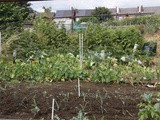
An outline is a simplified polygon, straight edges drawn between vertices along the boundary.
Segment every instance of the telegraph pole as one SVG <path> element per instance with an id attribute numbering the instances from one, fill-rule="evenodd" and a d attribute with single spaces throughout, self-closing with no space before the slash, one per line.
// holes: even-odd
<path id="1" fill-rule="evenodd" d="M 77 11 L 78 10 L 72 7 L 71 10 L 72 11 L 71 15 L 72 13 L 71 18 L 71 32 L 73 32 L 73 28 L 76 17 Z"/>

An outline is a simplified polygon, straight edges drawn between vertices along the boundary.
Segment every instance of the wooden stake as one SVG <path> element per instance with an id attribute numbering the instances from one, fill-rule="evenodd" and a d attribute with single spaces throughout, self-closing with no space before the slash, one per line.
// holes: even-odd
<path id="1" fill-rule="evenodd" d="M 52 113 L 51 120 L 54 120 L 54 105 L 55 99 L 53 99 L 52 102 Z"/>
<path id="2" fill-rule="evenodd" d="M 78 77 L 78 97 L 80 97 L 80 81 Z"/>

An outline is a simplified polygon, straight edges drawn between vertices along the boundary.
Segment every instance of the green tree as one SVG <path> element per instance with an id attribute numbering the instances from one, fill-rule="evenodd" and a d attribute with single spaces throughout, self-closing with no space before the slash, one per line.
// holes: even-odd
<path id="1" fill-rule="evenodd" d="M 43 12 L 36 16 L 36 18 L 42 19 L 46 20 L 50 22 L 54 19 L 53 18 L 54 13 L 52 11 L 51 7 L 46 8 L 46 7 L 43 6 L 42 9 L 43 7 L 44 12 Z"/>
<path id="2" fill-rule="evenodd" d="M 93 10 L 92 15 L 97 18 L 100 23 L 104 22 L 112 18 L 111 13 L 112 12 L 108 10 L 110 9 L 103 7 L 97 7 Z"/>
<path id="3" fill-rule="evenodd" d="M 1 32 L 3 30 L 2 34 L 5 33 L 5 35 L 9 35 L 13 32 L 17 30 L 20 30 L 22 26 L 22 25 L 24 22 L 28 17 L 29 13 L 31 9 L 30 7 L 29 9 L 30 4 L 26 2 L 1 2 L 0 5 L 0 28 Z"/>

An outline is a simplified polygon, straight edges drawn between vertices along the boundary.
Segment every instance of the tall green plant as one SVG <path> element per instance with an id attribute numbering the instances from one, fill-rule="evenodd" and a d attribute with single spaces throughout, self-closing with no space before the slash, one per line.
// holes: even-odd
<path id="1" fill-rule="evenodd" d="M 134 27 L 124 28 L 111 29 L 113 28 L 107 28 L 106 26 L 102 26 L 97 24 L 98 25 L 91 26 L 93 25 L 88 26 L 88 27 L 85 34 L 85 42 L 84 42 L 86 46 L 85 50 L 86 49 L 97 51 L 104 49 L 112 54 L 112 56 L 119 58 L 123 55 L 129 55 L 131 54 L 135 43 L 139 45 L 138 49 L 140 50 L 142 46 L 143 42 L 143 36 L 139 33 L 141 32 Z"/>
<path id="2" fill-rule="evenodd" d="M 58 29 L 56 25 L 53 21 L 51 22 L 46 21 L 42 19 L 37 19 L 36 23 L 34 24 L 34 28 L 32 31 L 28 31 L 24 30 L 19 36 L 18 38 L 17 38 L 11 43 L 10 50 L 13 51 L 13 49 L 16 49 L 18 54 L 17 58 L 26 58 L 26 54 L 32 51 L 44 51 L 48 53 L 52 53 L 52 54 L 57 52 L 66 53 L 68 46 L 69 43 L 67 34 L 66 33 L 65 28 L 63 27 L 60 29 Z"/>

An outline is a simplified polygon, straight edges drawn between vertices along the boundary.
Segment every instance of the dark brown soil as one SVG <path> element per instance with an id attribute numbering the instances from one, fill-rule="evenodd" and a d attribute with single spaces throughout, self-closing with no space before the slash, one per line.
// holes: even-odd
<path id="1" fill-rule="evenodd" d="M 137 105 L 142 101 L 140 97 L 143 93 L 156 91 L 160 90 L 160 87 L 152 88 L 148 88 L 144 86 L 140 85 L 136 85 L 132 86 L 129 84 L 103 84 L 87 82 L 81 82 L 81 97 L 78 97 L 77 88 L 77 81 L 70 81 L 66 82 L 44 83 L 8 83 L 0 82 L 0 119 L 4 118 L 7 119 L 18 119 L 27 120 L 31 118 L 40 120 L 40 119 L 44 118 L 44 120 L 51 120 L 52 104 L 52 100 L 54 97 L 55 101 L 55 114 L 59 116 L 61 119 L 70 120 L 73 116 L 77 116 L 77 113 L 81 110 L 92 120 L 98 120 L 102 117 L 104 117 L 104 120 L 138 120 L 138 109 Z"/>

